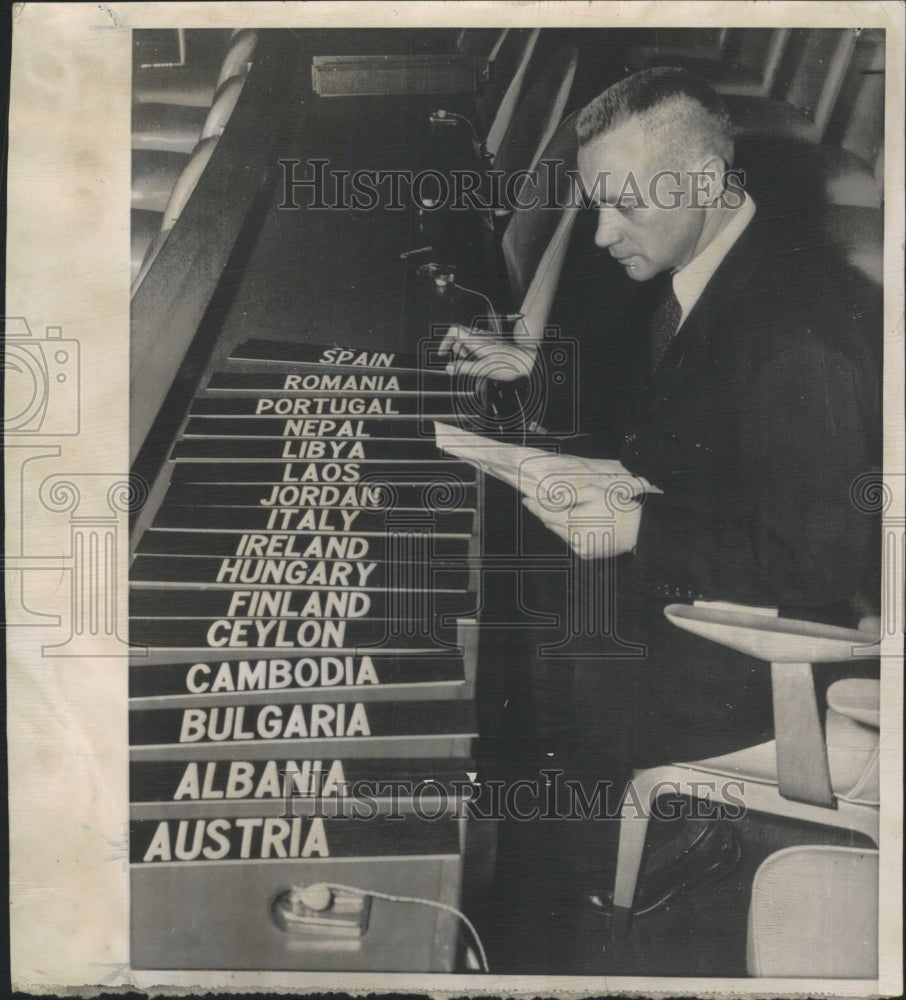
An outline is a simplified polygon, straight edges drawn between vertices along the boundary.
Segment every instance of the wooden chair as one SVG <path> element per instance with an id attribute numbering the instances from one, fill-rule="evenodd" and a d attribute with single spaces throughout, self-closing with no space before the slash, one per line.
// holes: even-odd
<path id="1" fill-rule="evenodd" d="M 686 763 L 677 763 L 635 772 L 633 783 L 637 801 L 652 805 L 660 795 L 677 793 L 698 799 L 704 786 L 713 801 L 737 806 L 742 797 L 748 810 L 855 831 L 878 843 L 879 811 L 877 793 L 878 731 L 868 723 L 877 719 L 878 682 L 841 681 L 829 690 L 829 708 L 826 739 L 819 713 L 811 665 L 879 656 L 879 634 L 776 617 L 771 613 L 731 610 L 715 606 L 674 605 L 665 608 L 666 618 L 679 627 L 770 664 L 773 689 L 775 740 L 718 757 Z M 641 816 L 628 803 L 621 822 L 618 858 L 614 890 L 614 929 L 619 934 L 629 923 L 648 830 L 648 810 Z"/>

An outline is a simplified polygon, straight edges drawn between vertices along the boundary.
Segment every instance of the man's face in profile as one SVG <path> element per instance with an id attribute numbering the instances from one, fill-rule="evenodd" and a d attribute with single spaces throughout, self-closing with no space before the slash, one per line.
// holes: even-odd
<path id="1" fill-rule="evenodd" d="M 683 267 L 696 253 L 707 213 L 702 207 L 694 207 L 695 197 L 694 177 L 685 172 L 688 164 L 668 163 L 654 136 L 646 132 L 638 118 L 633 118 L 579 148 L 578 167 L 586 191 L 593 192 L 599 174 L 602 180 L 594 195 L 599 214 L 595 242 L 623 265 L 629 277 L 637 281 L 645 281 L 664 271 Z"/>

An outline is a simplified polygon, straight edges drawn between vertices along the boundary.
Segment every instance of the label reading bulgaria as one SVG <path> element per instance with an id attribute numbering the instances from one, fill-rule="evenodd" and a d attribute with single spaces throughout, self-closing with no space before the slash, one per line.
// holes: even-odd
<path id="1" fill-rule="evenodd" d="M 132 709 L 129 714 L 130 742 L 133 747 L 160 745 L 239 744 L 286 740 L 320 740 L 461 735 L 474 735 L 474 705 L 461 699 L 451 702 L 433 700 L 424 702 L 396 701 L 362 703 L 358 702 L 211 706 L 183 709 Z"/>

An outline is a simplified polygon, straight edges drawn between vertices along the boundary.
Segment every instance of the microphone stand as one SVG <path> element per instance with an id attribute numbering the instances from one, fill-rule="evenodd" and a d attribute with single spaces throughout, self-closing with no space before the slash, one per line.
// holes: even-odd
<path id="1" fill-rule="evenodd" d="M 480 399 L 483 394 L 488 411 L 481 416 L 495 425 L 494 433 L 503 434 L 517 426 L 525 445 L 527 431 L 524 405 L 520 393 L 520 384 L 528 381 L 527 376 L 520 376 L 513 380 L 486 378 L 486 394 L 475 393 Z M 469 326 L 477 330 L 478 324 L 486 320 L 492 325 L 492 331 L 499 340 L 504 341 L 508 338 L 501 323 L 516 323 L 524 317 L 522 313 L 501 315 L 495 308 L 490 298 L 482 292 L 457 283 L 455 279 L 456 266 L 429 262 L 417 268 L 417 275 L 427 280 L 433 280 L 436 293 L 442 297 L 451 297 L 458 292 L 477 298 L 487 311 L 473 317 Z M 518 423 L 514 423 L 514 415 L 518 415 Z"/>

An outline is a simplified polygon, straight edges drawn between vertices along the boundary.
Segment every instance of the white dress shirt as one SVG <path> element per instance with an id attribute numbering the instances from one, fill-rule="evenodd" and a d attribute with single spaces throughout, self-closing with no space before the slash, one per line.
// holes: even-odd
<path id="1" fill-rule="evenodd" d="M 680 328 L 724 258 L 739 238 L 755 214 L 755 203 L 749 194 L 745 193 L 743 204 L 735 210 L 730 220 L 711 242 L 684 267 L 674 272 L 672 280 L 673 289 L 682 311 L 679 326 Z"/>

